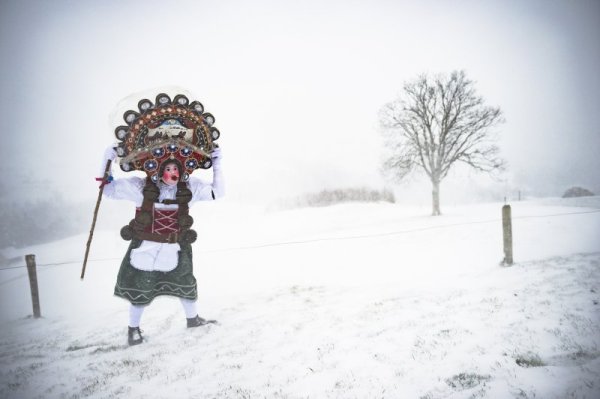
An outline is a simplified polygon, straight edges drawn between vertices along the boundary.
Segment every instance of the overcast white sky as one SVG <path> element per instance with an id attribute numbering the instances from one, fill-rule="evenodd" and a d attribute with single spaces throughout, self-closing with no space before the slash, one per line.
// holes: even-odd
<path id="1" fill-rule="evenodd" d="M 188 1 L 1 1 L 0 6 L 0 37 L 1 71 L 0 113 L 3 123 L 2 169 L 27 193 L 41 181 L 66 193 L 93 198 L 97 192 L 93 183 L 104 147 L 114 141 L 112 113 L 121 99 L 133 93 L 167 85 L 178 85 L 192 92 L 216 118 L 216 126 L 220 129 L 229 197 L 235 200 L 271 199 L 334 186 L 383 185 L 378 173 L 380 150 L 377 113 L 381 106 L 397 97 L 404 82 L 424 72 L 433 73 L 464 69 L 489 104 L 503 108 L 507 122 L 500 127 L 501 147 L 510 167 L 503 186 L 557 196 L 574 183 L 600 191 L 600 39 L 600 2 L 591 0 L 537 1 Z M 470 173 L 452 177 L 462 187 L 472 187 Z"/>

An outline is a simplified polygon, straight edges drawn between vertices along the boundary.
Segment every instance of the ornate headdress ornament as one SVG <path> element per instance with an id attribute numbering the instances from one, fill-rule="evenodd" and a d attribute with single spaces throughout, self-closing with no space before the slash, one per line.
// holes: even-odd
<path id="1" fill-rule="evenodd" d="M 204 113 L 204 106 L 198 101 L 189 102 L 187 96 L 180 94 L 175 96 L 173 100 L 165 93 L 161 93 L 156 96 L 156 100 L 154 104 L 148 99 L 143 99 L 138 102 L 139 111 L 129 110 L 124 113 L 123 118 L 127 125 L 118 126 L 115 130 L 115 136 L 119 141 L 117 148 L 121 169 L 127 172 L 134 170 L 144 171 L 155 182 L 159 180 L 158 172 L 164 162 L 175 159 L 179 161 L 183 167 L 182 180 L 186 181 L 194 170 L 199 168 L 207 169 L 212 166 L 210 154 L 216 146 L 215 142 L 220 136 L 219 130 L 214 127 L 215 119 L 211 113 Z"/>

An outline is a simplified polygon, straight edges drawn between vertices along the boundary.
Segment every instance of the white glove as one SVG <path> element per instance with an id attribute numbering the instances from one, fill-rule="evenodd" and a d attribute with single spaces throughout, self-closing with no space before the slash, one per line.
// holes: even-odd
<path id="1" fill-rule="evenodd" d="M 103 156 L 103 160 L 98 175 L 99 178 L 103 178 L 105 173 L 106 165 L 109 160 L 111 161 L 111 165 L 112 167 L 112 163 L 117 156 L 117 154 L 116 150 L 113 145 L 106 148 L 106 149 Z M 109 168 L 109 175 L 111 175 L 111 169 L 113 168 Z"/>
<path id="2" fill-rule="evenodd" d="M 213 180 L 212 187 L 214 198 L 218 198 L 224 196 L 224 180 L 222 171 L 220 165 L 222 158 L 222 153 L 220 147 L 216 147 L 211 154 L 213 165 L 212 164 L 213 172 Z"/>
<path id="3" fill-rule="evenodd" d="M 213 165 L 214 167 L 216 164 L 217 168 L 220 164 L 222 157 L 222 152 L 220 147 L 215 147 L 217 148 L 214 148 L 212 153 L 210 154 Z"/>
<path id="4" fill-rule="evenodd" d="M 106 161 L 110 160 L 113 161 L 117 157 L 117 153 L 115 147 L 111 145 L 112 146 L 107 147 L 104 153 L 104 162 L 106 165 Z"/>

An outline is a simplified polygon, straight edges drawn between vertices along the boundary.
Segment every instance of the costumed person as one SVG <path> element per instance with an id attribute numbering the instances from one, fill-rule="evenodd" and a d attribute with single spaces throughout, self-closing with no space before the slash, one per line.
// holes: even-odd
<path id="1" fill-rule="evenodd" d="M 136 177 L 113 179 L 109 172 L 102 177 L 103 193 L 108 198 L 133 201 L 136 206 L 136 217 L 121 230 L 121 236 L 131 242 L 121 264 L 113 294 L 130 301 L 128 335 L 129 346 L 144 342 L 140 322 L 144 309 L 156 296 L 167 295 L 178 297 L 184 309 L 188 329 L 216 322 L 199 317 L 197 310 L 197 286 L 193 271 L 191 244 L 196 240 L 197 234 L 191 227 L 194 219 L 189 215 L 189 206 L 196 201 L 213 200 L 224 195 L 224 180 L 221 167 L 221 151 L 215 142 L 221 134 L 214 126 L 214 116 L 204 112 L 203 105 L 196 101 L 190 103 L 185 95 L 177 95 L 173 100 L 166 94 L 162 93 L 157 96 L 154 104 L 145 98 L 138 103 L 139 111 L 128 111 L 123 115 L 127 126 L 116 127 L 115 134 L 120 143 L 105 150 L 103 165 L 118 160 L 123 171 L 138 170 L 146 173 L 146 178 Z M 212 167 L 213 171 L 212 184 L 189 175 L 197 168 L 208 169 Z"/>

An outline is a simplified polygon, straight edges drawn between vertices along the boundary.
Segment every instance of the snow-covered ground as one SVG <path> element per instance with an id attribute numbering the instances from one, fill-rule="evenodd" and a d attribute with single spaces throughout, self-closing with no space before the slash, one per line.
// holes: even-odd
<path id="1" fill-rule="evenodd" d="M 444 208 L 442 217 L 427 216 L 429 209 L 387 204 L 344 204 L 330 207 L 268 212 L 225 202 L 195 205 L 192 211 L 200 239 L 193 245 L 201 316 L 218 319 L 221 324 L 188 330 L 180 304 L 172 298 L 160 297 L 147 309 L 141 324 L 148 342 L 136 347 L 126 346 L 127 302 L 112 296 L 114 280 L 127 243 L 120 239 L 116 230 L 96 232 L 84 282 L 78 278 L 87 239 L 85 235 L 22 250 L 21 254 L 36 253 L 43 319 L 32 319 L 28 280 L 24 268 L 0 270 L 0 397 L 5 398 L 436 398 L 600 398 L 600 197 L 583 200 L 552 199 L 512 203 L 515 265 L 502 267 L 501 203 Z"/>

